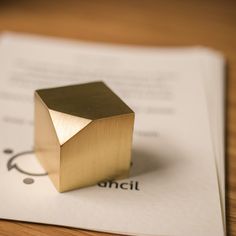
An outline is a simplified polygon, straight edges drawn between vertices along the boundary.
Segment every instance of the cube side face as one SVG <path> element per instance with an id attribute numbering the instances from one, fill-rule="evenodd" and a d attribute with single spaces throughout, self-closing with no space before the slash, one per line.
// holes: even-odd
<path id="1" fill-rule="evenodd" d="M 49 112 L 47 108 L 39 96 L 36 91 L 35 96 L 35 138 L 34 143 L 35 153 L 40 163 L 47 172 L 55 187 L 59 191 L 60 184 L 60 180 L 59 176 L 60 172 L 60 147 L 55 131 Z"/>
<path id="2" fill-rule="evenodd" d="M 77 134 L 62 146 L 61 153 L 61 174 L 60 191 L 63 192 L 82 187 L 93 185 L 101 181 L 117 179 L 128 177 L 129 173 L 131 158 L 131 153 L 134 119 L 134 113 L 127 114 L 100 119 L 92 121 L 92 122 Z"/>

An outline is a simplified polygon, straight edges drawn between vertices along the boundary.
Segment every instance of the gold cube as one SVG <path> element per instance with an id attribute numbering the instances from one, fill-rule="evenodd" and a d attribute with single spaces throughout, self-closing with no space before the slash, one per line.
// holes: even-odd
<path id="1" fill-rule="evenodd" d="M 37 157 L 44 168 L 48 173 L 57 190 L 61 192 L 92 185 L 102 181 L 124 178 L 128 176 L 130 167 L 131 157 L 132 138 L 134 122 L 134 112 L 113 92 L 102 82 L 94 82 L 84 84 L 37 90 L 35 93 L 35 152 Z"/>

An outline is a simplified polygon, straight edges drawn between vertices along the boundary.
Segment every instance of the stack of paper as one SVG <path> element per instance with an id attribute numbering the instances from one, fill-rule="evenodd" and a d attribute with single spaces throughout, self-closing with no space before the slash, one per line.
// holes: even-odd
<path id="1" fill-rule="evenodd" d="M 221 54 L 209 49 L 200 47 L 172 48 L 152 48 L 94 44 L 6 33 L 1 35 L 0 48 L 0 122 L 1 132 L 0 149 L 1 153 L 0 164 L 0 218 L 60 225 L 102 231 L 134 235 L 200 235 L 215 236 L 225 234 L 224 136 L 224 60 Z M 35 89 L 87 82 L 103 80 L 135 111 L 136 115 L 133 148 L 133 161 L 130 179 L 98 184 L 94 186 L 60 194 L 56 190 L 35 159 L 33 152 L 33 93 Z"/>

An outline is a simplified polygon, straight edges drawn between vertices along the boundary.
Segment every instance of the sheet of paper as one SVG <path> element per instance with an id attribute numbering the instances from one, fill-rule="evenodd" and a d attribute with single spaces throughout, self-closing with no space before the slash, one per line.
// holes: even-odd
<path id="1" fill-rule="evenodd" d="M 1 121 L 0 125 L 2 132 L 0 147 L 2 151 L 0 162 L 1 189 L 0 202 L 0 216 L 2 218 L 69 226 L 104 231 L 143 235 L 224 235 L 220 197 L 222 190 L 222 184 L 219 191 L 217 173 L 223 175 L 216 166 L 218 162 L 213 147 L 205 92 L 203 84 L 203 67 L 193 49 L 137 49 L 129 47 L 120 47 L 69 42 L 9 35 L 2 39 L 0 59 L 0 86 Z M 33 90 L 39 88 L 91 81 L 92 80 L 103 80 L 135 110 L 136 116 L 134 139 L 132 173 L 129 179 L 99 185 L 61 194 L 56 191 L 47 176 L 35 176 L 35 174 L 43 173 L 34 157 L 34 153 L 28 153 L 33 147 Z M 126 183 L 127 189 L 121 189 L 122 183 Z"/>
<path id="2" fill-rule="evenodd" d="M 221 195 L 222 208 L 224 219 L 224 225 L 225 223 L 225 181 L 225 161 L 224 157 L 225 153 L 224 145 L 225 147 L 224 138 L 225 127 L 224 114 L 225 114 L 224 110 L 225 98 L 224 94 L 225 86 L 225 65 L 223 56 L 219 53 L 208 49 L 204 49 L 199 56 L 200 56 L 200 60 L 203 66 L 206 79 L 204 81 L 207 98 L 208 107 L 209 115 L 209 120 L 213 139 L 213 143 L 215 151 L 216 161 L 217 166 L 219 183 Z"/>

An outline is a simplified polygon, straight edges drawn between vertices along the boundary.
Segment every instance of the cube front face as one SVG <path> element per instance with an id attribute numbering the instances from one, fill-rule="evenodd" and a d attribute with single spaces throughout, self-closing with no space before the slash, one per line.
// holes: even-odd
<path id="1" fill-rule="evenodd" d="M 72 114 L 68 114 L 68 107 L 64 114 L 61 108 L 56 110 L 55 107 L 58 108 L 58 104 L 54 107 L 45 102 L 44 91 L 40 90 L 35 93 L 35 147 L 36 155 L 42 165 L 46 170 L 55 186 L 59 192 L 63 192 L 87 186 L 93 185 L 101 181 L 117 179 L 123 178 L 128 176 L 130 167 L 131 157 L 132 138 L 134 122 L 134 113 L 107 87 L 100 81 L 95 83 L 85 84 L 82 91 L 86 99 L 86 89 L 88 90 L 88 94 L 94 96 L 96 105 L 94 113 L 90 110 L 94 108 L 94 104 L 91 105 L 86 101 L 86 106 L 79 104 L 72 109 L 72 105 L 70 108 Z M 107 105 L 107 115 L 102 103 L 110 97 L 117 107 L 116 111 L 113 106 L 109 111 L 109 106 L 113 103 Z M 52 93 L 46 90 L 46 94 L 54 94 L 58 95 L 54 89 L 49 89 Z M 80 85 L 76 85 L 79 89 L 73 88 L 74 93 L 79 93 L 81 89 Z M 87 116 L 86 111 L 75 110 L 79 107 L 88 110 L 89 115 Z M 80 112 L 85 117 L 79 117 Z M 57 104 L 57 98 L 53 101 Z M 97 115 L 98 110 L 102 114 Z M 71 95 L 76 99 L 76 95 Z M 102 110 L 99 110 L 99 106 L 101 106 Z M 39 91 L 43 91 L 42 95 Z M 60 91 L 64 88 L 60 88 Z"/>
<path id="2" fill-rule="evenodd" d="M 101 181 L 124 178 L 124 177 L 128 177 L 131 159 L 131 149 L 132 141 L 133 123 L 134 117 L 132 113 L 127 115 L 117 116 L 93 121 L 70 140 L 63 145 L 61 151 L 61 191 L 63 192 L 85 186 L 93 185 Z"/>

